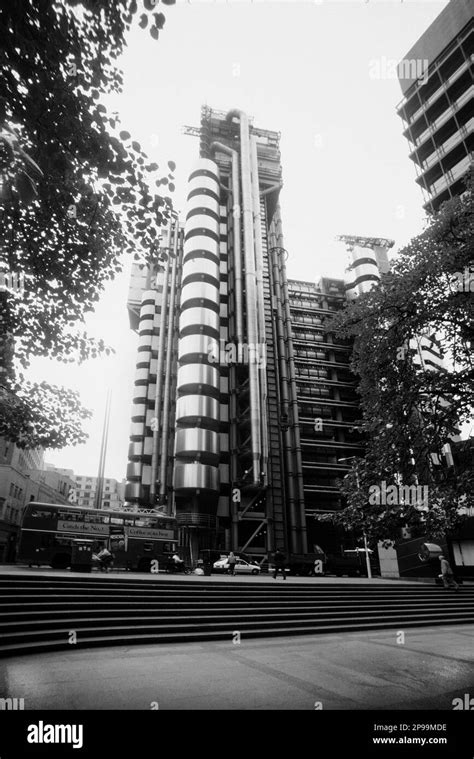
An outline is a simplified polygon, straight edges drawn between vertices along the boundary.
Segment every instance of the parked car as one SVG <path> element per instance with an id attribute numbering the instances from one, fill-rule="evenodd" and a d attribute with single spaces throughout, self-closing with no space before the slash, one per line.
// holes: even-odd
<path id="1" fill-rule="evenodd" d="M 261 570 L 260 566 L 255 563 L 251 563 L 238 557 L 235 566 L 235 574 L 251 574 L 255 575 L 260 574 Z M 213 570 L 219 572 L 227 572 L 228 570 L 227 556 L 226 556 L 213 563 Z"/>

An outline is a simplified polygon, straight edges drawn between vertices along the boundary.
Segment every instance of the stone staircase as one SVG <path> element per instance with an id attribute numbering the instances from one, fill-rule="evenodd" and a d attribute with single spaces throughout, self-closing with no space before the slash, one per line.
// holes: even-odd
<path id="1" fill-rule="evenodd" d="M 330 633 L 364 630 L 401 629 L 414 626 L 474 623 L 474 586 L 462 586 L 458 594 L 435 585 L 396 582 L 325 582 L 315 578 L 314 583 L 276 580 L 218 581 L 202 578 L 178 579 L 130 579 L 99 575 L 43 576 L 23 575 L 0 575 L 0 655 L 9 656 L 17 654 L 82 647 L 219 640 L 229 639 L 238 631 L 243 638 Z"/>

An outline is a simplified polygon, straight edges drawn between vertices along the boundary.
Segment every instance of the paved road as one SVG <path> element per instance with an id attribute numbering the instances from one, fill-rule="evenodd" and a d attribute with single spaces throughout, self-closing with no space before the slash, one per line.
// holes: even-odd
<path id="1" fill-rule="evenodd" d="M 474 697 L 474 625 L 466 625 L 373 632 L 366 632 L 256 640 L 242 638 L 240 643 L 229 642 L 102 648 L 26 656 L 0 660 L 0 697 L 25 698 L 25 709 L 123 709 L 146 710 L 157 707 L 162 710 L 236 710 L 312 710 L 317 707 L 328 710 L 417 709 L 452 710 L 452 700 L 468 693 Z"/>

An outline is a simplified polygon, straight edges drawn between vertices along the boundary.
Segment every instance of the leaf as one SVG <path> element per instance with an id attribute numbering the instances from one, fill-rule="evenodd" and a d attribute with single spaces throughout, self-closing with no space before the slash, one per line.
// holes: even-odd
<path id="1" fill-rule="evenodd" d="M 176 168 L 176 165 L 174 161 L 168 161 L 168 166 L 172 172 L 174 172 Z"/>
<path id="2" fill-rule="evenodd" d="M 158 40 L 159 36 L 159 30 L 154 26 L 150 28 L 150 34 L 153 39 Z"/>
<path id="3" fill-rule="evenodd" d="M 42 383 L 32 386 L 22 375 L 35 356 L 46 356 L 71 367 L 71 362 L 86 360 L 101 353 L 104 345 L 84 335 L 80 325 L 85 315 L 93 311 L 108 281 L 119 272 L 121 254 L 132 256 L 141 244 L 141 261 L 148 256 L 161 216 L 155 209 L 161 198 L 140 197 L 149 181 L 149 158 L 137 160 L 130 132 L 122 130 L 119 113 L 108 109 L 100 96 L 119 93 L 124 80 L 120 67 L 134 13 L 145 29 L 161 27 L 160 13 L 149 18 L 141 0 L 121 0 L 114 2 L 90 0 L 68 0 L 64 3 L 2 3 L 2 27 L 6 34 L 3 73 L 0 83 L 0 121 L 11 117 L 17 127 L 10 150 L 10 164 L 15 164 L 16 184 L 11 191 L 13 202 L 1 208 L 2 226 L 19 269 L 26 272 L 34 286 L 26 289 L 24 298 L 8 298 L 8 313 L 0 301 L 2 333 L 9 329 L 15 341 L 15 364 L 8 377 L 21 402 L 10 404 L 6 413 L 0 412 L 0 437 L 5 435 L 23 447 L 61 447 L 82 443 L 86 438 L 81 422 L 87 415 L 75 394 Z M 80 207 L 77 222 L 66 211 L 73 203 Z M 33 174 L 32 159 L 44 174 Z M 72 6 L 83 9 L 79 14 L 67 12 Z M 145 223 L 142 231 L 135 227 L 139 221 Z M 149 5 L 155 12 L 158 0 Z"/>
<path id="4" fill-rule="evenodd" d="M 153 16 L 155 20 L 155 25 L 159 30 L 163 29 L 165 22 L 165 17 L 163 13 L 154 13 Z"/>
<path id="5" fill-rule="evenodd" d="M 148 17 L 146 14 L 142 14 L 140 18 L 139 24 L 140 28 L 144 29 L 147 27 L 148 23 Z"/>

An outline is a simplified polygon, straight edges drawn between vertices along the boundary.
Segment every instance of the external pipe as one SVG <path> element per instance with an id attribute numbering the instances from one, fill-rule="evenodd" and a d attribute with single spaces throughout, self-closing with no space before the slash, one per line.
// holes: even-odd
<path id="1" fill-rule="evenodd" d="M 291 324 L 291 317 L 285 261 L 281 258 L 281 277 L 283 297 L 284 317 L 287 341 L 290 388 L 290 402 L 294 445 L 296 469 L 296 492 L 298 507 L 297 511 L 300 543 L 298 552 L 307 553 L 307 542 L 306 519 L 304 504 L 304 490 L 301 445 L 299 423 L 295 363 Z M 281 212 L 279 203 L 277 203 L 275 214 L 278 247 L 284 248 L 281 229 Z"/>
<path id="2" fill-rule="evenodd" d="M 233 311 L 235 322 L 235 333 L 237 345 L 237 356 L 241 356 L 243 339 L 243 310 L 242 303 L 243 299 L 242 278 L 241 226 L 240 184 L 239 169 L 239 155 L 237 151 L 222 143 L 215 141 L 210 145 L 211 155 L 218 150 L 231 156 L 231 173 L 233 226 L 233 257 L 234 279 L 234 307 Z M 236 426 L 237 408 L 235 391 L 236 387 L 236 367 L 231 364 L 229 374 L 231 392 L 229 400 L 230 410 L 230 433 L 229 437 L 230 447 L 231 479 L 234 483 L 237 476 L 237 431 Z M 231 492 L 231 523 L 230 548 L 238 548 L 238 502 L 234 502 Z M 225 188 L 228 193 L 229 188 Z"/>
<path id="3" fill-rule="evenodd" d="M 165 380 L 163 407 L 163 419 L 161 439 L 160 478 L 160 501 L 166 496 L 167 490 L 167 469 L 168 462 L 170 395 L 171 379 L 171 362 L 174 333 L 172 326 L 175 310 L 176 286 L 176 275 L 178 255 L 179 229 L 179 222 L 176 217 L 174 230 L 173 257 L 171 280 L 170 303 L 169 308 L 170 322 L 168 326 Z"/>
<path id="4" fill-rule="evenodd" d="M 288 508 L 290 520 L 290 548 L 293 553 L 298 553 L 298 525 L 295 492 L 295 468 L 291 432 L 289 424 L 290 419 L 289 398 L 289 386 L 287 366 L 287 349 L 284 337 L 284 326 L 283 309 L 281 299 L 282 288 L 277 249 L 271 257 L 276 307 L 276 331 L 278 343 L 279 370 L 281 381 L 281 405 L 282 411 L 288 422 L 283 431 L 284 439 L 284 447 L 287 473 L 288 491 Z M 271 236 L 272 248 L 277 248 L 274 232 Z"/>
<path id="5" fill-rule="evenodd" d="M 251 136 L 251 159 L 254 233 L 256 268 L 257 314 L 257 320 L 259 336 L 259 353 L 261 349 L 266 362 L 266 338 L 263 281 L 263 248 L 261 222 L 261 213 L 257 148 L 256 136 Z M 262 472 L 264 484 L 267 485 L 268 451 L 267 390 L 266 364 L 259 369 L 260 400 L 261 414 L 262 458 Z"/>
<path id="6" fill-rule="evenodd" d="M 210 147 L 211 154 L 218 150 L 231 156 L 232 162 L 232 177 L 233 227 L 234 233 L 233 246 L 235 294 L 236 324 L 237 355 L 241 355 L 241 345 L 243 341 L 242 286 L 242 264 L 240 222 L 241 214 L 239 176 L 239 157 L 237 151 L 222 143 L 218 142 L 213 142 Z"/>
<path id="7" fill-rule="evenodd" d="M 155 394 L 154 415 L 155 419 L 159 419 L 160 409 L 164 353 L 164 344 L 166 324 L 168 293 L 168 285 L 170 262 L 169 254 L 166 259 L 163 281 L 163 287 L 160 326 L 157 363 Z M 150 493 L 150 505 L 154 507 L 154 500 L 156 492 L 156 483 L 158 460 L 159 430 L 159 425 L 156 423 L 156 428 L 153 432 L 152 457 L 151 470 Z M 171 223 L 170 225 L 170 235 L 171 233 Z"/>
<path id="8" fill-rule="evenodd" d="M 250 412 L 251 430 L 252 460 L 253 485 L 260 486 L 261 456 L 260 411 L 260 398 L 258 370 L 255 353 L 255 347 L 258 336 L 257 330 L 255 254 L 254 249 L 252 194 L 250 166 L 250 142 L 248 117 L 244 112 L 237 110 L 230 110 L 225 119 L 231 120 L 235 115 L 240 121 L 241 161 L 242 191 L 242 212 L 244 237 L 247 322 L 247 338 L 249 346 Z"/>

